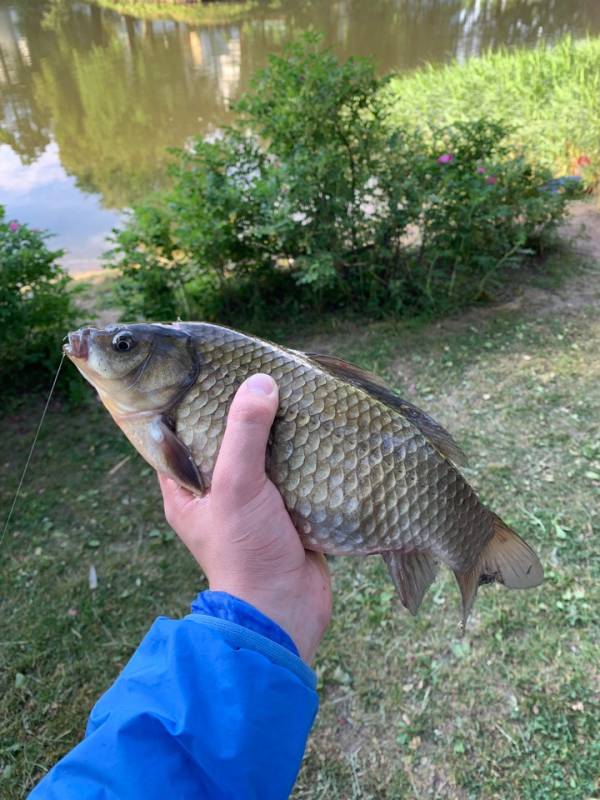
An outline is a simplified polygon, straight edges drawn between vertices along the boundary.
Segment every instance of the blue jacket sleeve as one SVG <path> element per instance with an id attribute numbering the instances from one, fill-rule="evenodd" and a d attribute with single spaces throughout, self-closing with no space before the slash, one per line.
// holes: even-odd
<path id="1" fill-rule="evenodd" d="M 318 708 L 315 674 L 300 660 L 293 642 L 281 628 L 250 605 L 224 593 L 204 592 L 193 603 L 192 614 L 180 620 L 158 618 L 113 686 L 102 696 L 92 711 L 83 741 L 57 763 L 30 794 L 30 800 L 163 800 L 278 800 L 289 796 L 301 763 L 306 740 Z"/>

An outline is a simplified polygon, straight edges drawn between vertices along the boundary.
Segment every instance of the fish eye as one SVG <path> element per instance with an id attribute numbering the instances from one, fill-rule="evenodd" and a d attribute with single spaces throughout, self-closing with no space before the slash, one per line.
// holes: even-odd
<path id="1" fill-rule="evenodd" d="M 112 341 L 112 346 L 115 351 L 120 352 L 126 352 L 132 349 L 135 345 L 135 341 L 131 333 L 127 331 L 116 334 Z"/>

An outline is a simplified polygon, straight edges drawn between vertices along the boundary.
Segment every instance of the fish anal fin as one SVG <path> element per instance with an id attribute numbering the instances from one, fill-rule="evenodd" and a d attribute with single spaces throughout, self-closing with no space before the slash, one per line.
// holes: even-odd
<path id="1" fill-rule="evenodd" d="M 538 557 L 531 547 L 496 515 L 492 513 L 493 521 L 493 534 L 473 567 L 466 573 L 455 573 L 462 597 L 462 618 L 463 629 L 471 612 L 478 588 L 481 585 L 498 582 L 512 589 L 522 589 L 535 587 L 543 581 L 543 568 Z"/>
<path id="2" fill-rule="evenodd" d="M 419 408 L 395 394 L 380 378 L 341 359 L 331 356 L 307 352 L 306 356 L 326 371 L 360 388 L 386 405 L 398 411 L 425 436 L 436 449 L 446 458 L 458 465 L 465 465 L 467 461 L 466 456 L 447 430 Z"/>
<path id="3" fill-rule="evenodd" d="M 425 593 L 436 578 L 437 564 L 430 552 L 413 550 L 409 552 L 395 551 L 387 551 L 382 554 L 402 603 L 412 614 L 416 615 Z"/>

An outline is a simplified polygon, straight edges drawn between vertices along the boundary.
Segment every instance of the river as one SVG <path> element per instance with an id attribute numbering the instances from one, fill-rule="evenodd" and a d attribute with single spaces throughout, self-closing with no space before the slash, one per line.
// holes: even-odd
<path id="1" fill-rule="evenodd" d="M 321 32 L 340 57 L 371 55 L 379 72 L 410 70 L 424 63 L 464 58 L 503 46 L 531 46 L 570 33 L 576 37 L 600 32 L 600 0 L 280 0 L 276 3 L 258 1 L 233 7 L 212 2 L 203 22 L 141 19 L 73 0 L 0 0 L 0 200 L 8 216 L 54 232 L 53 246 L 66 249 L 64 264 L 72 273 L 97 269 L 111 229 L 121 220 L 123 211 L 159 185 L 168 158 L 166 147 L 183 145 L 193 135 L 205 133 L 228 120 L 230 104 L 247 88 L 252 72 L 265 64 L 268 53 L 280 51 L 285 42 L 309 27 Z"/>

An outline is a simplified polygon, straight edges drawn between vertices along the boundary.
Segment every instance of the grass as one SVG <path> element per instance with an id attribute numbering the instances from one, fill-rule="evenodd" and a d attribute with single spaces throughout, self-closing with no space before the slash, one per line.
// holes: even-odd
<path id="1" fill-rule="evenodd" d="M 555 46 L 545 45 L 535 49 L 505 50 L 445 66 L 429 66 L 408 75 L 392 78 L 387 89 L 394 121 L 410 125 L 442 124 L 482 115 L 486 117 L 499 118 L 517 127 L 513 138 L 515 145 L 559 174 L 582 174 L 589 184 L 596 183 L 600 177 L 600 37 L 575 41 L 567 37 Z M 581 156 L 587 156 L 592 164 L 582 167 L 576 163 Z"/>
<path id="2" fill-rule="evenodd" d="M 245 2 L 188 2 L 188 0 L 159 0 L 155 2 L 146 2 L 146 0 L 127 0 L 123 3 L 119 0 L 92 0 L 98 5 L 104 8 L 141 19 L 155 20 L 166 19 L 193 24 L 212 25 L 217 25 L 244 20 L 250 12 L 255 13 L 260 8 L 265 7 L 253 0 L 245 0 Z"/>
<path id="3" fill-rule="evenodd" d="M 542 289 L 492 313 L 479 311 L 426 326 L 386 323 L 325 325 L 318 334 L 298 330 L 287 337 L 292 345 L 338 353 L 386 376 L 408 399 L 417 402 L 448 426 L 472 459 L 466 474 L 485 500 L 537 548 L 546 567 L 546 581 L 541 588 L 522 593 L 484 586 L 464 640 L 458 634 L 459 596 L 450 574 L 444 573 L 427 596 L 418 619 L 401 610 L 380 558 L 334 560 L 335 614 L 316 662 L 322 705 L 294 795 L 295 800 L 443 798 L 449 800 L 591 800 L 598 797 L 598 609 L 600 601 L 599 513 L 600 465 L 600 317 L 600 272 L 588 271 L 552 291 Z M 0 609 L 2 620 L 0 651 L 0 797 L 20 799 L 45 770 L 81 737 L 91 704 L 118 674 L 155 615 L 183 616 L 204 580 L 162 519 L 155 477 L 114 426 L 105 411 L 92 398 L 78 409 L 54 402 L 44 427 L 13 525 L 0 550 Z M 1 496 L 3 509 L 9 505 L 43 402 L 33 396 L 6 410 L 0 423 Z M 97 589 L 89 589 L 88 572 L 93 564 L 99 577 Z"/>

